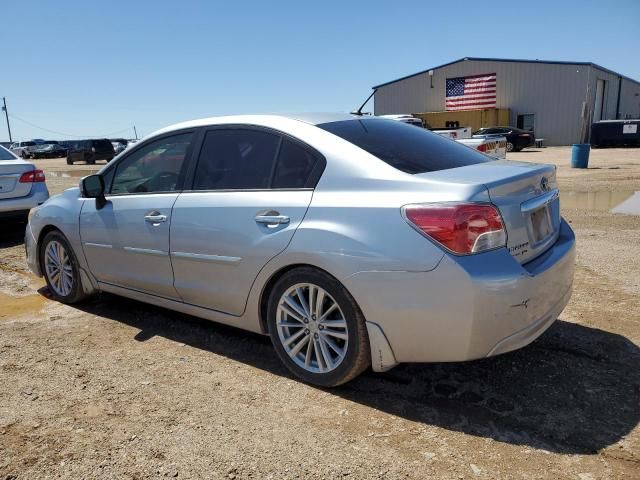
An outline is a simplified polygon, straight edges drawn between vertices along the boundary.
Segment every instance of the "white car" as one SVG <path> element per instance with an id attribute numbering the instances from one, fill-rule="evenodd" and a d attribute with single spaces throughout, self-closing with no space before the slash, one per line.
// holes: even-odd
<path id="1" fill-rule="evenodd" d="M 504 137 L 495 137 L 491 138 L 479 137 L 471 137 L 473 138 L 456 139 L 457 142 L 497 159 L 506 159 L 507 147 L 507 139 Z"/>
<path id="2" fill-rule="evenodd" d="M 431 129 L 433 132 L 439 135 L 462 144 L 497 159 L 505 159 L 507 150 L 507 138 L 499 136 L 486 136 L 472 137 L 472 127 L 463 127 L 454 129 L 440 128 Z"/>
<path id="3" fill-rule="evenodd" d="M 0 145 L 0 218 L 11 217 L 22 217 L 26 218 L 31 208 L 41 205 L 49 198 L 49 193 L 46 185 L 44 172 L 36 168 L 34 164 L 19 158 L 13 153 Z"/>
<path id="4" fill-rule="evenodd" d="M 113 147 L 116 154 L 116 155 L 120 153 L 126 149 L 127 147 L 128 146 L 124 144 L 119 142 L 111 142 Z"/>
<path id="5" fill-rule="evenodd" d="M 13 153 L 20 157 L 25 158 L 29 158 L 30 154 L 30 149 L 35 148 L 38 144 L 33 141 L 26 141 L 22 142 L 14 142 L 9 148 Z"/>
<path id="6" fill-rule="evenodd" d="M 380 118 L 386 118 L 394 120 L 412 125 L 417 126 L 424 128 L 424 124 L 422 120 L 411 115 L 407 114 L 398 114 L 394 115 L 381 115 Z"/>

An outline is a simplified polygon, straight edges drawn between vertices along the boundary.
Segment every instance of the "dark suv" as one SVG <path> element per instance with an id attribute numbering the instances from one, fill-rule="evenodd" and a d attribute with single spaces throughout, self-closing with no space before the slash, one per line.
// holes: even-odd
<path id="1" fill-rule="evenodd" d="M 94 164 L 98 160 L 105 160 L 108 162 L 116 155 L 112 143 L 107 139 L 93 139 L 91 140 L 84 140 L 68 142 L 69 148 L 67 156 L 67 164 L 70 165 L 78 161 L 84 161 L 88 164 Z"/>
<path id="2" fill-rule="evenodd" d="M 473 133 L 473 136 L 494 137 L 506 137 L 507 141 L 507 152 L 515 151 L 519 151 L 526 147 L 534 146 L 535 142 L 535 136 L 534 132 L 520 129 L 513 127 L 505 126 L 507 127 L 484 127 Z"/>

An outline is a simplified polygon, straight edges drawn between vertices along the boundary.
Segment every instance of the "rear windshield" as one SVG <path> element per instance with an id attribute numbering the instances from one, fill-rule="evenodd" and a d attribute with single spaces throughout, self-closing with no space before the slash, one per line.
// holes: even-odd
<path id="1" fill-rule="evenodd" d="M 375 118 L 362 118 L 364 119 L 347 120 L 316 125 L 322 129 L 332 133 L 352 143 L 397 169 L 410 174 L 416 174 L 453 168 L 491 161 L 492 159 L 472 149 L 424 129 L 394 120 Z"/>
<path id="2" fill-rule="evenodd" d="M 5 149 L 0 147 L 0 160 L 14 160 L 17 158 L 11 152 Z"/>

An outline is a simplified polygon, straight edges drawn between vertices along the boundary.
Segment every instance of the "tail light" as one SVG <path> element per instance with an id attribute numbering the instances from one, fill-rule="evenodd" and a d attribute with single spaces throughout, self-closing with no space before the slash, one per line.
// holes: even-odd
<path id="1" fill-rule="evenodd" d="M 408 205 L 403 208 L 403 216 L 414 228 L 424 235 L 434 240 L 453 253 L 463 255 L 481 252 L 505 246 L 506 242 L 506 233 L 500 213 L 494 205 L 475 203 L 440 203 L 438 204 L 426 204 Z"/>
<path id="2" fill-rule="evenodd" d="M 481 152 L 486 152 L 487 150 L 487 144 L 479 144 L 476 149 Z"/>
<path id="3" fill-rule="evenodd" d="M 530 134 L 524 133 L 525 134 L 520 134 L 517 136 L 522 137 L 528 137 L 526 138 L 530 137 Z"/>
<path id="4" fill-rule="evenodd" d="M 31 171 L 25 172 L 22 174 L 19 180 L 20 183 L 34 183 L 45 182 L 45 176 L 44 171 L 37 169 Z"/>

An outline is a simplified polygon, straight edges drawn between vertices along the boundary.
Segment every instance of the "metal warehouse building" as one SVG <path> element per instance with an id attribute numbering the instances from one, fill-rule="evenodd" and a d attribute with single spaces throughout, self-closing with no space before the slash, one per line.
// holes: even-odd
<path id="1" fill-rule="evenodd" d="M 640 82 L 592 63 L 467 57 L 373 87 L 375 115 L 439 112 L 437 119 L 454 121 L 461 118 L 460 110 L 499 111 L 502 115 L 484 115 L 483 125 L 471 125 L 477 128 L 495 122 L 495 118 L 508 119 L 509 125 L 535 130 L 536 137 L 545 139 L 545 145 L 565 145 L 587 141 L 590 124 L 598 120 L 640 118 Z M 461 92 L 465 90 L 479 94 L 467 94 L 470 99 L 461 101 Z M 480 80 L 484 82 L 485 90 L 471 88 Z M 473 99 L 481 98 L 494 103 L 487 105 Z"/>

